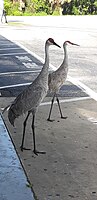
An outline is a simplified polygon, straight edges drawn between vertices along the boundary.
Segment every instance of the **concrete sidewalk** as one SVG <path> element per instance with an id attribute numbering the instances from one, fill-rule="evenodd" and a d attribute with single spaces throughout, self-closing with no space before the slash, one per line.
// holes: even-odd
<path id="1" fill-rule="evenodd" d="M 38 150 L 46 151 L 46 154 L 44 155 L 35 156 L 32 151 L 25 151 L 21 152 L 20 148 L 22 133 L 22 125 L 24 117 L 17 119 L 15 124 L 16 128 L 14 129 L 10 124 L 7 117 L 7 111 L 3 117 L 11 136 L 19 156 L 22 162 L 27 174 L 28 178 L 30 181 L 33 189 L 38 200 L 68 200 L 72 199 L 79 200 L 97 200 L 97 110 L 97 102 L 91 99 L 76 101 L 76 98 L 74 102 L 65 102 L 61 104 L 63 112 L 68 118 L 65 120 L 61 120 L 58 112 L 57 103 L 54 106 L 52 118 L 56 120 L 52 123 L 46 121 L 50 105 L 40 106 L 39 110 L 36 117 L 36 142 Z M 27 131 L 25 143 L 25 147 L 32 147 L 33 151 L 32 139 L 31 126 L 31 119 L 30 117 L 27 127 Z M 1 107 L 8 105 L 12 98 L 6 98 L 0 99 L 0 103 Z M 45 97 L 45 103 L 51 99 L 49 97 Z"/>

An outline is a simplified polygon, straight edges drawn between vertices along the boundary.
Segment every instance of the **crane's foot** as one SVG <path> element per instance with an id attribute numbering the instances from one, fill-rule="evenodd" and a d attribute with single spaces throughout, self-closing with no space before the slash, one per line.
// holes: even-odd
<path id="1" fill-rule="evenodd" d="M 42 151 L 33 150 L 33 153 L 38 156 L 38 154 L 46 154 L 46 152 Z"/>
<path id="2" fill-rule="evenodd" d="M 21 151 L 23 152 L 23 150 L 32 150 L 29 148 L 27 148 L 20 146 Z"/>
<path id="3" fill-rule="evenodd" d="M 51 122 L 55 121 L 55 120 L 48 118 L 47 121 Z"/>
<path id="4" fill-rule="evenodd" d="M 62 119 L 67 119 L 69 117 L 65 116 L 67 117 L 61 116 Z"/>

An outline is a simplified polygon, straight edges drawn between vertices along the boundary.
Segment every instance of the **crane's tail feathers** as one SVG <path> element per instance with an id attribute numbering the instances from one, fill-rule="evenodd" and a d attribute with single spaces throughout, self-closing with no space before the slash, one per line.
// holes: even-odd
<path id="1" fill-rule="evenodd" d="M 11 107 L 10 108 L 8 112 L 8 118 L 11 124 L 14 126 L 14 122 L 16 118 L 16 116 Z"/>
<path id="2" fill-rule="evenodd" d="M 2 113 L 2 114 L 7 110 L 8 111 L 9 110 L 12 103 L 11 101 L 10 104 L 3 109 L 1 110 L 3 110 Z"/>
<path id="3" fill-rule="evenodd" d="M 3 109 L 2 114 L 7 110 L 8 111 L 10 107 L 10 105 L 7 106 Z"/>

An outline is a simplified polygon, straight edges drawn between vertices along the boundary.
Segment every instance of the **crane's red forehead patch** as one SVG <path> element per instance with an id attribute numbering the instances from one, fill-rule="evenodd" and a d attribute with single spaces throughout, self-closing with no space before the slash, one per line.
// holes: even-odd
<path id="1" fill-rule="evenodd" d="M 49 40 L 49 42 L 53 43 L 55 41 L 51 38 L 47 39 Z"/>
<path id="2" fill-rule="evenodd" d="M 69 41 L 65 41 L 64 44 L 67 44 L 68 43 L 72 45 L 81 46 L 79 45 Z"/>
<path id="3" fill-rule="evenodd" d="M 71 43 L 69 40 L 65 41 L 65 43 L 73 44 L 72 43 L 72 41 Z"/>

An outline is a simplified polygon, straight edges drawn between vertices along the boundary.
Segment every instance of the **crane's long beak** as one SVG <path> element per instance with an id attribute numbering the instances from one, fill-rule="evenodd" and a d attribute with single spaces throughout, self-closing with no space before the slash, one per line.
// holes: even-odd
<path id="1" fill-rule="evenodd" d="M 70 43 L 73 45 L 79 46 L 81 46 L 75 43 Z"/>
<path id="2" fill-rule="evenodd" d="M 58 44 L 54 42 L 53 44 L 59 47 L 60 48 L 61 48 Z"/>

